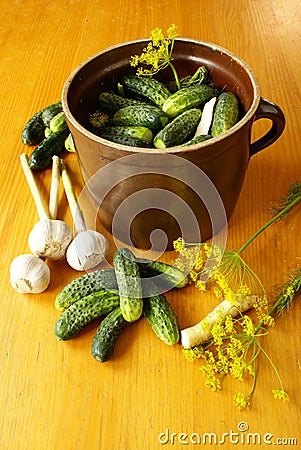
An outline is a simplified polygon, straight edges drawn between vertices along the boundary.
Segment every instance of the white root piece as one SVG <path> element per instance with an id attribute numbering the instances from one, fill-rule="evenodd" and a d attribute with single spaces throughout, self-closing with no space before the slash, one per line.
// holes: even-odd
<path id="1" fill-rule="evenodd" d="M 201 135 L 207 135 L 209 132 L 212 121 L 215 103 L 216 103 L 217 97 L 212 97 L 209 101 L 205 103 L 202 113 L 201 119 L 197 127 L 194 138 L 195 137 Z"/>
<path id="2" fill-rule="evenodd" d="M 181 330 L 181 344 L 185 349 L 189 349 L 193 347 L 201 344 L 209 340 L 212 336 L 212 329 L 215 323 L 222 317 L 227 315 L 230 316 L 235 317 L 253 307 L 255 297 L 256 296 L 252 295 L 247 297 L 237 299 L 237 305 L 228 300 L 224 300 L 211 311 L 207 316 L 194 326 Z"/>
<path id="3" fill-rule="evenodd" d="M 61 161 L 61 174 L 64 187 L 67 198 L 70 208 L 74 223 L 76 235 L 67 249 L 66 256 L 68 264 L 74 269 L 80 271 L 90 270 L 96 268 L 103 260 L 107 254 L 109 249 L 109 244 L 105 236 L 95 230 L 88 229 L 84 217 L 83 213 L 80 208 L 75 194 L 72 182 L 66 167 L 63 161 Z"/>

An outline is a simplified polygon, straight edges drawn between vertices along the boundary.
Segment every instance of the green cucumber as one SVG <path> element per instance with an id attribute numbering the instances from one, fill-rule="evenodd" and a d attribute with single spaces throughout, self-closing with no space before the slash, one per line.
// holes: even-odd
<path id="1" fill-rule="evenodd" d="M 54 305 L 57 310 L 62 311 L 82 298 L 93 293 L 103 289 L 108 290 L 117 290 L 118 286 L 114 268 L 109 268 L 107 269 L 99 269 L 89 273 L 85 274 L 74 279 L 57 294 Z M 159 284 L 168 289 L 185 287 L 188 282 L 188 277 L 175 267 L 165 263 L 141 258 L 136 258 L 139 267 L 139 271 L 142 278 L 141 283 L 143 284 L 145 278 L 149 278 L 156 277 L 154 281 Z"/>
<path id="2" fill-rule="evenodd" d="M 59 101 L 48 106 L 42 110 L 42 119 L 46 127 L 49 127 L 51 121 L 53 117 L 55 117 L 58 113 L 62 112 L 62 103 L 63 102 Z"/>
<path id="3" fill-rule="evenodd" d="M 218 91 L 210 86 L 204 85 L 196 85 L 198 86 L 186 87 L 182 88 L 177 91 L 169 96 L 166 100 L 162 106 L 162 110 L 171 118 L 175 117 L 187 110 L 194 108 L 200 108 L 202 105 L 213 97 L 217 95 Z"/>
<path id="4" fill-rule="evenodd" d="M 82 298 L 101 290 L 117 290 L 118 288 L 114 269 L 109 268 L 107 269 L 100 269 L 86 274 L 76 278 L 63 288 L 56 296 L 54 305 L 56 309 L 62 311 Z"/>
<path id="5" fill-rule="evenodd" d="M 69 133 L 68 129 L 64 129 L 66 130 L 54 133 L 50 133 L 48 137 L 45 137 L 41 143 L 37 146 L 31 154 L 29 158 L 29 165 L 31 169 L 38 170 L 42 170 L 50 166 L 52 161 L 52 157 L 55 155 L 59 156 L 65 147 L 65 141 Z"/>
<path id="6" fill-rule="evenodd" d="M 139 105 L 143 104 L 141 101 L 124 97 L 120 95 L 114 93 L 108 92 L 101 92 L 99 96 L 99 104 L 101 108 L 108 112 L 113 114 L 120 109 L 130 105 Z"/>
<path id="7" fill-rule="evenodd" d="M 41 142 L 44 138 L 45 128 L 46 128 L 42 118 L 42 111 L 39 111 L 32 116 L 25 125 L 22 132 L 21 137 L 22 143 L 26 145 L 35 145 Z"/>
<path id="8" fill-rule="evenodd" d="M 169 123 L 161 130 L 157 134 L 154 139 L 153 143 L 155 147 L 160 149 L 165 148 L 171 147 L 178 146 L 182 144 L 190 138 L 193 133 L 194 133 L 199 122 L 202 114 L 201 109 L 193 108 L 185 111 L 175 118 Z"/>
<path id="9" fill-rule="evenodd" d="M 180 332 L 178 320 L 176 315 L 171 306 L 164 295 L 165 294 L 158 294 L 144 299 L 143 313 L 149 324 L 157 337 L 165 343 L 169 345 L 174 345 L 178 343 L 180 338 Z"/>
<path id="10" fill-rule="evenodd" d="M 205 134 L 203 135 L 198 135 L 186 142 L 180 145 L 179 147 L 194 145 L 208 140 L 209 139 L 213 138 L 211 137 L 213 136 Z"/>
<path id="11" fill-rule="evenodd" d="M 130 322 L 137 320 L 141 316 L 143 308 L 142 292 L 142 288 L 139 267 L 132 252 L 126 248 L 118 248 L 113 257 L 116 277 L 119 290 L 120 302 L 120 306 L 124 319 Z"/>
<path id="12" fill-rule="evenodd" d="M 91 349 L 92 356 L 99 362 L 104 362 L 108 360 L 112 355 L 114 351 L 116 341 L 121 331 L 130 323 L 125 320 L 121 311 L 120 307 L 117 307 L 106 316 L 101 322 L 93 339 Z"/>
<path id="13" fill-rule="evenodd" d="M 137 258 L 136 261 L 138 262 L 140 273 L 143 278 L 149 278 L 154 277 L 156 282 L 170 289 L 175 288 L 180 288 L 185 287 L 188 283 L 189 279 L 188 275 L 183 272 L 177 268 L 171 265 L 167 264 L 163 262 L 150 260 L 141 258 Z"/>
<path id="14" fill-rule="evenodd" d="M 211 128 L 211 134 L 214 138 L 227 131 L 238 122 L 239 118 L 239 102 L 237 97 L 233 93 L 229 92 L 224 92 L 219 95 L 215 108 Z"/>
<path id="15" fill-rule="evenodd" d="M 76 151 L 75 146 L 72 135 L 70 132 L 66 139 L 64 144 L 65 148 L 68 152 L 72 152 L 75 153 Z"/>
<path id="16" fill-rule="evenodd" d="M 145 76 L 138 76 L 132 73 L 123 76 L 121 82 L 128 92 L 131 94 L 142 96 L 153 102 L 156 106 L 161 107 L 164 103 L 166 99 L 170 96 L 170 93 L 166 86 L 163 85 L 159 80 Z"/>
<path id="17" fill-rule="evenodd" d="M 153 139 L 153 135 L 152 131 L 148 128 L 144 126 L 125 126 L 119 125 L 121 126 L 115 125 L 117 126 L 110 126 L 106 127 L 100 132 L 100 136 L 108 140 L 121 143 L 125 142 L 129 137 L 129 139 L 133 138 L 151 144 Z M 124 145 L 129 145 L 128 143 Z"/>
<path id="18" fill-rule="evenodd" d="M 65 116 L 64 112 L 63 111 L 59 113 L 52 118 L 49 124 L 49 128 L 51 132 L 58 132 L 66 130 L 68 127 Z"/>
<path id="19" fill-rule="evenodd" d="M 167 124 L 169 120 L 168 116 L 159 108 L 153 105 L 132 105 L 119 109 L 113 117 L 112 121 L 114 125 L 142 126 L 146 127 L 152 130 L 159 130 Z"/>
<path id="20" fill-rule="evenodd" d="M 85 326 L 93 320 L 111 311 L 119 306 L 119 298 L 118 291 L 113 291 L 101 290 L 82 298 L 65 310 L 60 316 L 54 327 L 54 333 L 58 340 L 69 340 L 80 332 L 84 326 Z"/>

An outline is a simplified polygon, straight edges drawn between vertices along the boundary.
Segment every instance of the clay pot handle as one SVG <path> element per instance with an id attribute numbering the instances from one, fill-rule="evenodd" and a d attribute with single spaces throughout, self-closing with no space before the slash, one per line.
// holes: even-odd
<path id="1" fill-rule="evenodd" d="M 259 106 L 255 115 L 254 121 L 262 118 L 271 119 L 272 123 L 271 127 L 268 132 L 250 145 L 250 157 L 269 146 L 273 143 L 279 138 L 283 131 L 285 127 L 285 117 L 280 107 L 277 105 L 263 98 L 261 98 Z"/>

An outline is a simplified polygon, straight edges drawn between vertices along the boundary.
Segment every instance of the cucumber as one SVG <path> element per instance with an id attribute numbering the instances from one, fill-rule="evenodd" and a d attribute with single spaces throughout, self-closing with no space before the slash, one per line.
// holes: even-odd
<path id="1" fill-rule="evenodd" d="M 140 105 L 144 103 L 138 100 L 127 98 L 117 94 L 109 92 L 102 92 L 99 96 L 99 104 L 101 108 L 108 112 L 113 114 L 120 109 L 130 105 Z"/>
<path id="2" fill-rule="evenodd" d="M 159 80 L 145 76 L 138 76 L 132 73 L 122 76 L 121 82 L 127 91 L 132 94 L 142 96 L 153 102 L 157 107 L 162 107 L 165 101 L 170 95 L 170 93 L 166 86 L 163 85 Z"/>
<path id="3" fill-rule="evenodd" d="M 119 298 L 118 291 L 113 291 L 101 290 L 82 298 L 72 305 L 61 314 L 54 328 L 54 333 L 58 340 L 69 340 L 80 332 L 84 326 L 85 326 L 93 320 L 111 311 L 119 306 Z"/>
<path id="4" fill-rule="evenodd" d="M 203 135 L 198 135 L 188 141 L 183 144 L 182 143 L 179 147 L 187 146 L 192 145 L 194 145 L 205 141 L 213 137 L 210 135 L 205 134 Z"/>
<path id="5" fill-rule="evenodd" d="M 169 147 L 178 146 L 182 144 L 189 139 L 194 132 L 197 126 L 202 114 L 201 110 L 196 108 L 192 108 L 182 113 L 175 118 L 169 123 L 161 130 L 157 134 L 154 139 L 153 143 L 156 148 L 165 148 Z"/>
<path id="6" fill-rule="evenodd" d="M 62 111 L 62 102 L 56 102 L 37 112 L 31 117 L 25 125 L 22 132 L 21 137 L 22 142 L 26 145 L 36 145 L 40 143 L 44 139 L 45 135 L 45 131 L 46 127 L 49 127 L 50 121 L 55 115 Z"/>
<path id="7" fill-rule="evenodd" d="M 38 170 L 42 170 L 50 166 L 52 161 L 52 157 L 55 155 L 59 156 L 65 147 L 65 141 L 69 133 L 68 128 L 66 130 L 54 133 L 50 133 L 48 137 L 45 137 L 43 141 L 37 146 L 31 154 L 29 158 L 29 165 L 31 169 Z"/>
<path id="8" fill-rule="evenodd" d="M 46 127 L 49 127 L 51 121 L 53 117 L 55 117 L 58 113 L 62 112 L 62 105 L 61 101 L 58 101 L 48 106 L 42 110 L 42 119 Z"/>
<path id="9" fill-rule="evenodd" d="M 164 295 L 165 294 L 158 294 L 144 299 L 143 314 L 147 320 L 152 329 L 158 338 L 168 345 L 174 345 L 178 343 L 180 338 L 180 331 L 177 317 L 171 306 Z"/>
<path id="10" fill-rule="evenodd" d="M 57 310 L 62 311 L 82 298 L 93 293 L 103 289 L 108 290 L 117 290 L 118 286 L 114 268 L 109 268 L 107 269 L 99 269 L 76 278 L 63 288 L 56 296 L 54 305 Z M 144 290 L 144 278 L 156 277 L 155 281 L 169 289 L 185 287 L 188 282 L 188 277 L 178 269 L 166 263 L 140 258 L 136 258 L 139 267 L 139 271 L 142 278 L 141 282 Z"/>
<path id="11" fill-rule="evenodd" d="M 239 102 L 237 98 L 233 93 L 229 92 L 224 92 L 220 94 L 217 100 L 213 117 L 211 129 L 211 134 L 214 138 L 227 131 L 234 125 L 238 122 L 239 118 Z"/>
<path id="12" fill-rule="evenodd" d="M 136 261 L 138 262 L 140 273 L 143 278 L 152 277 L 157 277 L 155 282 L 162 284 L 170 289 L 175 288 L 181 288 L 187 285 L 189 280 L 188 276 L 181 271 L 177 268 L 163 262 L 150 260 L 141 258 L 137 258 Z"/>
<path id="13" fill-rule="evenodd" d="M 107 290 L 117 290 L 118 288 L 114 269 L 108 268 L 110 269 L 100 269 L 86 274 L 76 278 L 63 288 L 57 295 L 55 299 L 55 305 L 54 303 L 56 309 L 62 311 L 82 298 L 87 296 L 102 289 Z"/>
<path id="14" fill-rule="evenodd" d="M 52 118 L 49 124 L 49 128 L 51 132 L 57 132 L 66 130 L 68 127 L 65 116 L 64 112 L 60 112 Z"/>
<path id="15" fill-rule="evenodd" d="M 120 306 L 124 319 L 130 322 L 137 320 L 141 316 L 143 308 L 142 289 L 139 267 L 132 252 L 126 248 L 118 248 L 113 257 L 116 277 L 119 290 L 120 302 Z"/>
<path id="16" fill-rule="evenodd" d="M 115 113 L 112 120 L 113 124 L 117 125 L 140 126 L 144 126 L 152 130 L 159 130 L 167 124 L 169 120 L 168 116 L 159 108 L 153 105 L 131 105 L 126 107 L 122 108 Z"/>
<path id="17" fill-rule="evenodd" d="M 124 318 L 121 311 L 120 307 L 117 307 L 106 316 L 102 321 L 93 339 L 91 349 L 92 356 L 99 362 L 104 362 L 108 360 L 112 355 L 114 351 L 116 341 L 118 337 L 121 332 L 129 323 Z"/>
<path id="18" fill-rule="evenodd" d="M 25 125 L 22 132 L 21 137 L 22 143 L 26 145 L 35 145 L 40 143 L 44 138 L 45 128 L 46 128 L 42 118 L 42 111 L 39 111 L 32 116 Z"/>
<path id="19" fill-rule="evenodd" d="M 72 135 L 70 132 L 66 139 L 64 144 L 65 148 L 68 152 L 72 152 L 75 153 L 76 151 Z"/>
<path id="20" fill-rule="evenodd" d="M 199 85 L 195 86 L 182 88 L 177 91 L 169 96 L 166 100 L 162 106 L 162 110 L 171 118 L 174 118 L 185 111 L 192 108 L 201 107 L 202 105 L 213 97 L 217 95 L 218 91 L 210 86 L 204 85 Z"/>
<path id="21" fill-rule="evenodd" d="M 121 126 L 115 125 L 117 126 L 112 126 L 106 127 L 101 131 L 100 136 L 106 139 L 116 142 L 121 142 L 119 143 L 126 142 L 126 138 L 133 138 L 137 140 L 145 141 L 151 144 L 153 139 L 153 135 L 152 131 L 148 128 L 144 126 Z M 125 144 L 128 145 L 130 144 Z"/>

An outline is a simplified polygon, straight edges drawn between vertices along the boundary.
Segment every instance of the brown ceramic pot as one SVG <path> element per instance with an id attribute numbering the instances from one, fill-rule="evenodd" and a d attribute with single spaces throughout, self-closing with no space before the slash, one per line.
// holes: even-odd
<path id="1" fill-rule="evenodd" d="M 97 212 L 102 223 L 118 240 L 142 249 L 171 249 L 173 240 L 182 235 L 188 241 L 206 240 L 213 236 L 225 226 L 235 207 L 241 190 L 250 157 L 275 142 L 281 134 L 285 125 L 285 119 L 280 107 L 261 97 L 258 83 L 252 71 L 245 62 L 229 51 L 215 45 L 191 39 L 177 39 L 173 52 L 175 65 L 180 77 L 194 73 L 198 66 L 205 65 L 210 71 L 212 80 L 215 86 L 232 92 L 239 97 L 243 110 L 243 117 L 233 128 L 220 136 L 193 146 L 160 150 L 131 147 L 109 142 L 86 130 L 89 114 L 97 109 L 99 92 L 112 89 L 113 84 L 125 73 L 130 71 L 129 60 L 131 55 L 140 54 L 148 40 L 138 40 L 121 44 L 109 48 L 88 59 L 71 74 L 65 84 L 62 98 L 63 108 L 73 137 L 80 166 L 89 193 L 95 202 Z M 271 121 L 271 128 L 266 134 L 251 144 L 251 130 L 253 122 L 264 117 Z M 171 72 L 167 68 L 158 77 L 163 81 L 171 78 Z"/>

